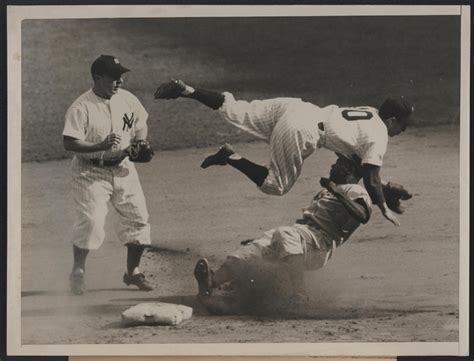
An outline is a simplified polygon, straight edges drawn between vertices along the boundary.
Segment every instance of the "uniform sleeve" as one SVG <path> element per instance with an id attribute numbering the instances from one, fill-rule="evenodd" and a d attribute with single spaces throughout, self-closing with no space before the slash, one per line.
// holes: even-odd
<path id="1" fill-rule="evenodd" d="M 63 131 L 63 136 L 67 136 L 81 140 L 84 140 L 86 137 L 86 132 L 87 116 L 86 112 L 79 107 L 70 107 L 66 113 L 65 118 L 65 125 Z"/>
<path id="2" fill-rule="evenodd" d="M 278 98 L 263 100 L 254 100 L 250 102 L 241 100 L 237 101 L 232 94 L 228 92 L 223 92 L 225 99 L 223 104 L 219 109 L 221 116 L 228 122 L 237 127 L 262 139 L 269 140 L 275 124 L 288 107 L 292 106 L 296 102 L 301 102 L 301 99 L 293 98 Z"/>
<path id="3" fill-rule="evenodd" d="M 371 215 L 372 202 L 370 197 L 365 188 L 357 184 L 353 184 L 355 185 L 350 185 L 345 191 L 347 196 L 351 199 L 354 200 L 361 199 L 365 204 Z"/>
<path id="4" fill-rule="evenodd" d="M 383 159 L 387 150 L 388 137 L 387 128 L 383 122 L 381 121 L 376 124 L 376 125 L 369 128 L 366 128 L 367 136 L 365 143 L 361 150 L 361 154 L 358 154 L 362 160 L 361 164 L 370 164 L 375 165 L 381 167 L 383 163 Z"/>
<path id="5" fill-rule="evenodd" d="M 137 131 L 138 130 L 143 129 L 147 124 L 147 120 L 149 115 L 137 97 L 133 96 L 134 97 L 134 101 L 133 105 L 134 109 L 134 112 L 136 119 L 135 127 Z"/>
<path id="6" fill-rule="evenodd" d="M 386 144 L 384 145 L 379 142 L 374 142 L 369 144 L 365 150 L 365 151 L 362 158 L 362 164 L 370 164 L 381 167 L 383 163 L 383 159 L 386 151 Z"/>
<path id="7" fill-rule="evenodd" d="M 370 164 L 381 167 L 382 166 L 385 153 L 386 153 L 388 140 L 388 134 L 385 125 L 381 122 L 378 127 L 371 128 L 371 131 L 365 145 L 362 150 L 362 154 L 360 154 L 360 158 L 362 159 L 361 164 Z"/>

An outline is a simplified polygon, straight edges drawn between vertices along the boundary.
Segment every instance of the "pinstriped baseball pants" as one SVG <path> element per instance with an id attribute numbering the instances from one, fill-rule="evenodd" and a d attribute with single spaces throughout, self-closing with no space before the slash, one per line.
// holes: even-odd
<path id="1" fill-rule="evenodd" d="M 318 146 L 320 135 L 317 125 L 317 119 L 314 119 L 314 113 L 294 112 L 283 116 L 276 122 L 269 138 L 264 138 L 262 133 L 261 138 L 269 142 L 271 152 L 268 167 L 269 173 L 264 182 L 259 188 L 262 192 L 273 195 L 284 195 L 291 189 L 301 173 L 304 161 Z M 250 130 L 254 134 L 258 132 L 257 127 Z"/>
<path id="2" fill-rule="evenodd" d="M 319 132 L 317 129 L 317 121 L 313 118 L 307 119 L 309 115 L 300 113 L 282 117 L 276 124 L 271 135 L 270 140 L 271 156 L 269 166 L 269 174 L 260 188 L 264 193 L 275 195 L 282 195 L 287 193 L 292 187 L 301 173 L 304 161 L 317 147 L 319 139 Z"/>
<path id="3" fill-rule="evenodd" d="M 271 154 L 268 166 L 269 173 L 259 190 L 265 193 L 275 195 L 282 195 L 287 193 L 292 187 L 301 173 L 304 160 L 320 145 L 321 134 L 317 124 L 322 121 L 323 115 L 319 107 L 312 104 L 303 102 L 299 99 L 293 98 L 278 98 L 252 102 L 236 101 L 230 93 L 225 93 L 226 100 L 220 110 L 221 114 L 227 122 L 262 139 L 270 144 Z"/>
<path id="4" fill-rule="evenodd" d="M 76 213 L 76 220 L 73 227 L 72 243 L 79 248 L 91 250 L 98 249 L 103 242 L 105 235 L 104 225 L 106 216 L 108 212 L 108 201 L 120 215 L 120 223 L 116 229 L 119 240 L 123 243 L 136 241 L 142 244 L 150 244 L 150 226 L 148 222 L 148 213 L 145 199 L 134 164 L 126 158 L 119 166 L 109 167 L 97 167 L 87 161 L 74 157 L 72 164 L 72 192 Z"/>

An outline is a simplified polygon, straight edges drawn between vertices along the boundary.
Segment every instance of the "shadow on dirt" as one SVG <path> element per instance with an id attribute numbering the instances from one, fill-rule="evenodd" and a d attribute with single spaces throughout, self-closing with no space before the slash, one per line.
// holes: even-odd
<path id="1" fill-rule="evenodd" d="M 61 307 L 56 306 L 39 309 L 24 311 L 22 313 L 22 317 L 54 316 L 58 315 L 73 316 L 88 315 L 92 314 L 97 315 L 104 315 L 121 314 L 125 310 L 127 306 L 121 305 L 102 304 L 96 305 L 79 305 L 69 305 Z"/>

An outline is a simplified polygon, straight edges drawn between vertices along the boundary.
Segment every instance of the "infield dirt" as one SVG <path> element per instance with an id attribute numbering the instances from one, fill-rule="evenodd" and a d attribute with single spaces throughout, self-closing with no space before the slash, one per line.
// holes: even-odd
<path id="1" fill-rule="evenodd" d="M 141 267 L 156 288 L 147 294 L 124 285 L 121 280 L 125 265 L 125 248 L 116 241 L 113 229 L 114 213 L 110 212 L 107 225 L 107 238 L 102 248 L 91 253 L 87 263 L 86 279 L 87 293 L 80 297 L 69 295 L 68 280 L 72 259 L 72 250 L 69 241 L 74 212 L 68 186 L 69 160 L 23 164 L 22 219 L 22 344 L 166 343 L 291 342 L 375 342 L 456 341 L 458 336 L 459 226 L 459 178 L 448 174 L 459 174 L 459 127 L 436 127 L 410 130 L 402 136 L 390 140 L 383 178 L 404 184 L 415 196 L 406 203 L 406 212 L 400 217 L 401 227 L 394 227 L 375 210 L 371 221 L 356 232 L 346 245 L 339 248 L 327 267 L 306 276 L 312 306 L 303 319 L 250 316 L 210 316 L 196 301 L 197 288 L 192 273 L 196 260 L 205 255 L 215 267 L 244 239 L 251 238 L 272 227 L 292 224 L 319 187 L 318 178 L 326 176 L 335 157 L 330 151 L 322 150 L 308 158 L 301 177 L 291 192 L 283 197 L 271 197 L 260 192 L 240 174 L 228 167 L 199 168 L 200 160 L 214 149 L 209 148 L 159 152 L 150 164 L 138 166 L 149 209 L 153 243 L 157 248 L 145 254 Z M 176 327 L 143 326 L 124 329 L 120 322 L 121 312 L 135 304 L 154 301 L 178 302 L 194 307 L 194 317 Z M 263 143 L 240 143 L 234 147 L 250 158 L 265 162 L 269 148 Z"/>

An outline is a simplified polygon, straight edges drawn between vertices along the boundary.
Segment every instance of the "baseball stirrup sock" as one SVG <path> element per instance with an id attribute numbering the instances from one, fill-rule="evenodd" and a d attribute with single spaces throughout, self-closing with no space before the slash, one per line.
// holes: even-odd
<path id="1" fill-rule="evenodd" d="M 143 247 L 135 247 L 131 246 L 133 247 L 127 247 L 127 271 L 129 275 L 133 275 L 133 270 L 140 265 L 141 258 L 143 253 L 144 249 Z"/>
<path id="2" fill-rule="evenodd" d="M 89 250 L 80 248 L 74 245 L 73 246 L 74 268 L 80 268 L 85 271 L 85 263 Z"/>
<path id="3" fill-rule="evenodd" d="M 268 175 L 269 172 L 267 168 L 252 162 L 244 158 L 237 159 L 228 158 L 228 164 L 237 169 L 243 173 L 258 186 L 260 187 L 263 183 Z"/>
<path id="4" fill-rule="evenodd" d="M 185 96 L 194 99 L 215 110 L 219 109 L 222 105 L 224 102 L 224 95 L 220 94 L 221 93 L 206 90 L 202 89 L 195 89 L 195 90 L 192 94 Z"/>

